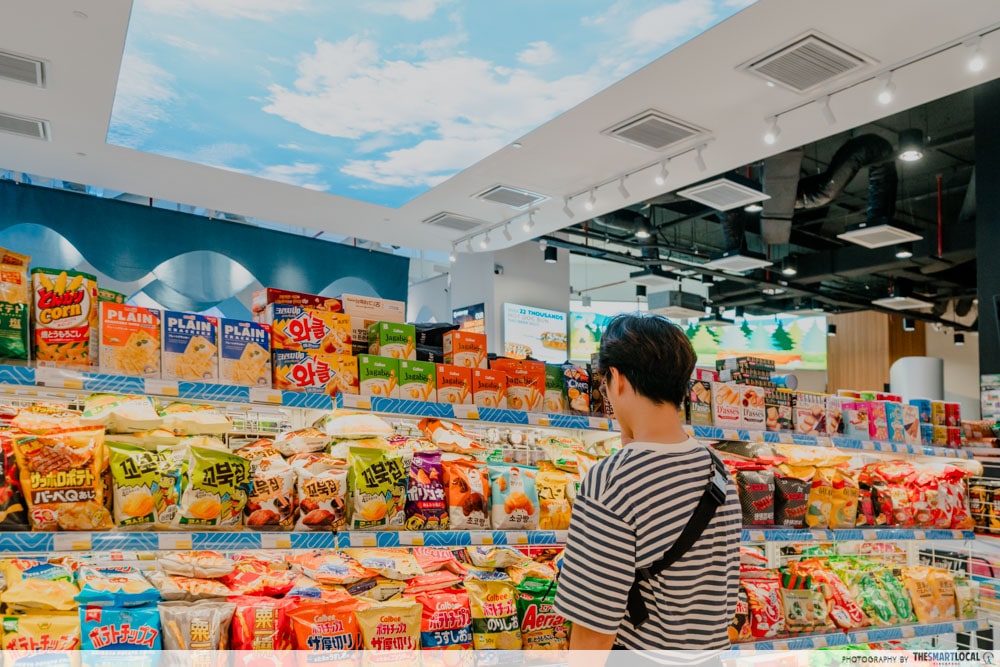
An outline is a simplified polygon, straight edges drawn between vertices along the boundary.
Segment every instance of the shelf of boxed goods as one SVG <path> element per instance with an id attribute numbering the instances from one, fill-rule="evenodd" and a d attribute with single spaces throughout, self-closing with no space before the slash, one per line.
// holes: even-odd
<path id="1" fill-rule="evenodd" d="M 969 633 L 987 629 L 991 626 L 986 618 L 977 618 L 933 623 L 871 628 L 847 632 L 840 632 L 772 640 L 734 644 L 733 649 L 740 652 L 749 651 L 804 650 L 911 639 L 959 633 Z"/>

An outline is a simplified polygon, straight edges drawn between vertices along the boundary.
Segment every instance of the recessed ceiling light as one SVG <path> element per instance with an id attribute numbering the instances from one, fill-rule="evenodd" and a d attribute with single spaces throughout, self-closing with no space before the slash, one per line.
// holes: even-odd
<path id="1" fill-rule="evenodd" d="M 519 149 L 523 147 L 523 144 L 520 142 L 513 142 L 511 145 L 512 148 Z"/>
<path id="2" fill-rule="evenodd" d="M 762 293 L 766 296 L 776 296 L 785 293 L 786 290 L 778 287 L 767 287 L 762 290 Z"/>
<path id="3" fill-rule="evenodd" d="M 781 270 L 782 274 L 786 276 L 793 276 L 797 275 L 798 271 L 797 267 L 797 263 L 793 257 L 789 256 L 784 260 Z"/>
<path id="4" fill-rule="evenodd" d="M 913 257 L 913 247 L 912 243 L 898 245 L 895 253 L 895 257 L 899 259 L 908 259 Z"/>
<path id="5" fill-rule="evenodd" d="M 641 239 L 649 239 L 651 236 L 651 228 L 649 220 L 643 216 L 637 216 L 636 225 L 634 233 L 635 237 Z"/>
<path id="6" fill-rule="evenodd" d="M 972 72 L 977 73 L 982 71 L 985 67 L 985 59 L 981 51 L 981 37 L 976 39 L 972 45 L 973 53 L 967 64 L 968 69 Z"/>
<path id="7" fill-rule="evenodd" d="M 748 213 L 757 213 L 763 211 L 763 206 L 757 203 L 753 203 L 748 205 L 744 207 L 744 211 Z"/>
<path id="8" fill-rule="evenodd" d="M 667 161 L 663 161 L 660 166 L 660 170 L 656 176 L 655 175 L 654 181 L 657 186 L 661 186 L 665 185 L 668 176 Z"/>

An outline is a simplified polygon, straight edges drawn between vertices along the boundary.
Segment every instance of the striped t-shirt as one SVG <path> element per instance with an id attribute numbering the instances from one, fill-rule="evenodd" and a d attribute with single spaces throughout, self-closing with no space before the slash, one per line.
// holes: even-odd
<path id="1" fill-rule="evenodd" d="M 637 570 L 659 560 L 679 537 L 705 489 L 711 475 L 711 458 L 704 445 L 692 439 L 678 444 L 632 443 L 594 466 L 585 477 L 574 505 L 565 554 L 557 588 L 556 609 L 570 621 L 595 631 L 617 635 L 616 645 L 633 650 L 719 650 L 729 648 L 728 627 L 734 614 L 738 596 L 741 513 L 735 485 L 730 478 L 726 503 L 718 508 L 708 528 L 685 555 L 657 577 L 639 584 L 650 617 L 637 630 L 625 616 L 627 597 Z"/>

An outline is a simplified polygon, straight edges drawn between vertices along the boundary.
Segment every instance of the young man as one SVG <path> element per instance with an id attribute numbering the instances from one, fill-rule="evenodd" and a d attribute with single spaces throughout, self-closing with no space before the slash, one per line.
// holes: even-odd
<path id="1" fill-rule="evenodd" d="M 682 534 L 713 477 L 712 457 L 704 444 L 689 438 L 683 429 L 681 408 L 696 361 L 695 351 L 681 329 L 660 316 L 619 315 L 610 322 L 600 344 L 599 371 L 621 429 L 623 449 L 595 465 L 585 478 L 575 502 L 556 599 L 556 609 L 573 623 L 569 646 L 573 650 L 606 650 L 611 649 L 720 651 L 729 647 L 728 627 L 734 615 L 738 592 L 741 514 L 735 486 L 727 474 L 725 502 L 717 507 L 709 525 L 677 562 L 649 579 L 640 577 L 639 589 L 649 617 L 637 625 L 627 614 L 628 596 L 638 571 L 661 559 Z"/>

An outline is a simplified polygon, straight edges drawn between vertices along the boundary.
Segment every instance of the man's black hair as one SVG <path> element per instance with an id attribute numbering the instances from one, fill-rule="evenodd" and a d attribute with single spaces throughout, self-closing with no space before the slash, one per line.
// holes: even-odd
<path id="1" fill-rule="evenodd" d="M 696 362 L 696 354 L 683 329 L 661 316 L 637 313 L 616 315 L 608 325 L 601 339 L 598 365 L 602 378 L 610 380 L 610 369 L 615 368 L 628 380 L 635 392 L 658 404 L 668 403 L 680 408 L 683 403 Z"/>

